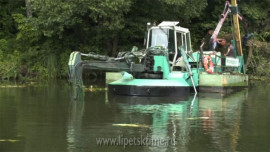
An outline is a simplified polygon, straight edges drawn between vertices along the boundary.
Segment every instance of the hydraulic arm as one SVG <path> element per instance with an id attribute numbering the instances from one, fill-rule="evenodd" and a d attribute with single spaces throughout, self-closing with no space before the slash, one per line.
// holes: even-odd
<path id="1" fill-rule="evenodd" d="M 244 22 L 245 26 L 244 24 L 245 34 L 245 38 L 248 38 L 247 31 L 247 23 L 242 16 L 239 15 L 238 10 L 237 4 L 237 0 L 231 0 L 231 5 L 229 1 L 226 1 L 223 12 L 221 15 L 221 18 L 214 31 L 211 37 L 212 49 L 215 50 L 216 44 L 218 40 L 218 35 L 224 23 L 224 22 L 228 16 L 229 13 L 231 13 L 233 17 L 233 24 L 234 38 L 236 42 L 236 47 L 239 56 L 243 55 L 242 50 L 242 46 L 240 32 L 239 23 L 239 19 Z"/>

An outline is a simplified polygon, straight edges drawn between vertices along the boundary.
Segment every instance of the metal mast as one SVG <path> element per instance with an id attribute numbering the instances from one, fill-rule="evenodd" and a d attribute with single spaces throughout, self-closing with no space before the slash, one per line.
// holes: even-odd
<path id="1" fill-rule="evenodd" d="M 231 0 L 231 9 L 233 17 L 234 34 L 235 38 L 237 51 L 239 56 L 242 56 L 243 55 L 242 51 L 242 47 L 241 38 L 239 24 L 238 13 L 237 0 Z"/>

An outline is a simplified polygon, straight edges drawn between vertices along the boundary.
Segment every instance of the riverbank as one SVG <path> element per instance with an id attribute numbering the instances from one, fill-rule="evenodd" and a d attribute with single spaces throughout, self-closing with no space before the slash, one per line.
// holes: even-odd
<path id="1" fill-rule="evenodd" d="M 249 80 L 252 81 L 270 81 L 270 77 L 266 76 L 250 76 L 249 74 Z"/>

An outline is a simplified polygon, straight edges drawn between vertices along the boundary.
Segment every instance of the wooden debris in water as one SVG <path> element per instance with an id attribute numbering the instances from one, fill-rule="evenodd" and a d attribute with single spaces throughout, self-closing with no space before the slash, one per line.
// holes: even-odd
<path id="1" fill-rule="evenodd" d="M 85 91 L 94 92 L 103 91 L 107 91 L 107 88 L 101 88 L 95 87 L 92 85 L 88 87 L 85 87 L 84 89 Z"/>
<path id="2" fill-rule="evenodd" d="M 0 85 L 0 88 L 24 88 L 28 86 L 24 84 L 22 85 Z"/>
<path id="3" fill-rule="evenodd" d="M 10 139 L 0 139 L 0 142 L 10 142 L 15 143 L 13 142 L 18 142 L 20 140 Z"/>
<path id="4" fill-rule="evenodd" d="M 191 120 L 204 119 L 211 119 L 208 117 L 191 117 L 186 119 Z"/>
<path id="5" fill-rule="evenodd" d="M 112 126 L 126 127 L 130 127 L 143 128 L 150 128 L 150 126 L 145 124 L 112 124 Z"/>

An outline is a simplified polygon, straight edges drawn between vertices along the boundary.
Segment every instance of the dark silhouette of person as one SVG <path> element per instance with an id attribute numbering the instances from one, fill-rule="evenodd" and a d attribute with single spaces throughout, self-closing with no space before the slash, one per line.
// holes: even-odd
<path id="1" fill-rule="evenodd" d="M 224 55 L 227 56 L 231 57 L 235 57 L 234 51 L 234 47 L 231 42 L 230 44 L 229 42 L 229 45 L 227 51 Z"/>

